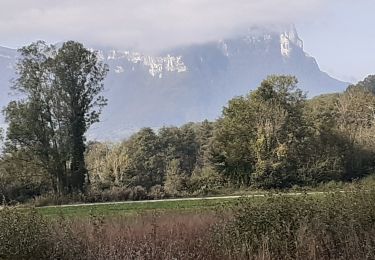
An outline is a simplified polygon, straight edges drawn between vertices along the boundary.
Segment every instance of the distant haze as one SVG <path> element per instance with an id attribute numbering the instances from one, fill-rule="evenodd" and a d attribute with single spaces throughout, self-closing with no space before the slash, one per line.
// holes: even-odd
<path id="1" fill-rule="evenodd" d="M 6 39 L 26 42 L 33 38 L 46 38 L 58 41 L 65 39 L 76 39 L 98 44 L 110 45 L 121 48 L 133 47 L 142 50 L 156 50 L 186 44 L 206 42 L 233 34 L 250 26 L 260 24 L 264 25 L 294 22 L 305 16 L 309 16 L 319 6 L 320 0 L 307 1 L 295 0 L 264 0 L 260 1 L 238 0 L 234 1 L 222 0 L 119 0 L 66 0 L 62 1 L 50 0 L 23 0 L 19 1 L 9 0 L 2 1 L 0 15 L 0 30 Z"/>
<path id="2" fill-rule="evenodd" d="M 303 38 L 307 41 L 306 49 L 319 60 L 323 69 L 344 80 L 355 81 L 370 73 L 374 73 L 371 69 L 375 68 L 375 52 L 368 51 L 375 45 L 374 22 L 372 12 L 375 8 L 375 0 L 360 0 L 356 1 L 342 0 L 239 0 L 232 1 L 224 0 L 70 0 L 0 0 L 0 31 L 1 39 L 0 46 L 18 47 L 39 39 L 55 42 L 72 39 L 103 46 L 111 46 L 121 49 L 130 49 L 153 52 L 177 46 L 208 42 L 242 33 L 249 27 L 259 25 L 271 27 L 292 23 L 296 24 Z"/>

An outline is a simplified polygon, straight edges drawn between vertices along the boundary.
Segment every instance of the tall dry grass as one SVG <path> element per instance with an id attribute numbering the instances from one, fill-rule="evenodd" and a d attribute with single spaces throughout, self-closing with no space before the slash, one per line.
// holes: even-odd
<path id="1" fill-rule="evenodd" d="M 356 190 L 347 194 L 334 193 L 316 197 L 307 196 L 291 197 L 272 195 L 265 199 L 256 200 L 244 199 L 232 208 L 213 212 L 150 213 L 131 217 L 109 217 L 91 216 L 90 218 L 46 219 L 33 212 L 8 209 L 0 211 L 0 259 L 168 259 L 318 259 L 375 259 L 375 190 Z"/>
<path id="2" fill-rule="evenodd" d="M 194 259 L 221 259 L 221 255 L 216 252 L 216 248 L 211 237 L 211 229 L 218 221 L 217 216 L 213 213 L 208 213 L 204 214 L 200 213 L 158 214 L 154 213 L 132 217 L 116 217 L 108 219 L 104 219 L 99 217 L 93 217 L 87 221 L 78 219 L 71 221 L 71 230 L 74 236 L 80 236 L 80 241 L 83 245 L 85 254 L 85 259 Z"/>

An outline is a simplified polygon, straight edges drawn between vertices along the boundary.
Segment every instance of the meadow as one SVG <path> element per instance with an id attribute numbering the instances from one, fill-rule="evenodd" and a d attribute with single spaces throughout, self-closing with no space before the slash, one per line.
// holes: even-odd
<path id="1" fill-rule="evenodd" d="M 139 203 L 111 204 L 84 206 L 51 207 L 28 209 L 5 208 L 0 211 L 0 259 L 375 259 L 375 188 L 361 187 L 342 192 L 319 193 L 314 195 L 287 196 L 278 194 L 269 194 L 264 197 L 217 200 L 175 201 Z"/>
<path id="2" fill-rule="evenodd" d="M 93 216 L 111 217 L 140 215 L 153 212 L 162 213 L 168 213 L 199 212 L 210 211 L 235 203 L 236 199 L 209 199 L 187 200 L 177 200 L 155 201 L 119 202 L 121 203 L 105 203 L 76 205 L 56 206 L 35 208 L 36 212 L 44 216 L 53 218 L 64 217 L 72 217 L 85 218 Z"/>

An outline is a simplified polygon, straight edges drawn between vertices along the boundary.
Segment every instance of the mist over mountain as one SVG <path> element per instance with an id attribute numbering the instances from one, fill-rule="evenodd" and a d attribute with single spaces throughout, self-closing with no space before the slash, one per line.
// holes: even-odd
<path id="1" fill-rule="evenodd" d="M 108 106 L 104 109 L 101 122 L 93 126 L 89 134 L 90 138 L 103 139 L 117 139 L 122 138 L 138 128 L 148 126 L 157 128 L 166 125 L 178 125 L 191 121 L 200 121 L 206 119 L 215 119 L 220 115 L 222 108 L 230 98 L 247 93 L 258 86 L 262 79 L 271 74 L 286 74 L 295 75 L 299 80 L 299 87 L 312 96 L 324 93 L 342 91 L 349 84 L 335 79 L 321 71 L 315 59 L 304 52 L 303 43 L 294 27 L 278 32 L 273 31 L 251 30 L 246 34 L 236 37 L 198 45 L 188 46 L 167 50 L 152 56 L 133 51 L 122 51 L 109 48 L 100 48 L 98 52 L 102 60 L 109 65 L 110 70 L 105 83 L 106 90 L 104 94 L 108 99 Z M 12 97 L 8 96 L 10 88 L 9 80 L 14 76 L 14 66 L 17 54 L 15 50 L 0 47 L 0 106 L 5 106 Z"/>
<path id="2" fill-rule="evenodd" d="M 0 47 L 0 94 L 0 103 L 1 107 L 5 106 L 9 100 L 10 96 L 9 97 L 10 87 L 10 81 L 14 76 L 14 66 L 16 58 L 17 51 L 15 50 L 10 49 L 2 47 Z"/>

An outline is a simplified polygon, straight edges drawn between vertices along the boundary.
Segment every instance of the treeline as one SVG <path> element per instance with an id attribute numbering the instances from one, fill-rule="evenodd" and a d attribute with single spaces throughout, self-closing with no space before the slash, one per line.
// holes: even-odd
<path id="1" fill-rule="evenodd" d="M 91 125 L 99 120 L 100 111 L 107 101 L 100 95 L 103 88 L 102 84 L 107 68 L 97 58 L 95 53 L 87 50 L 79 43 L 67 42 L 59 50 L 39 42 L 21 50 L 22 58 L 18 66 L 19 78 L 14 87 L 27 97 L 20 101 L 10 103 L 4 111 L 9 124 L 5 140 L 5 147 L 0 163 L 0 193 L 8 200 L 23 201 L 39 195 L 54 193 L 62 195 L 95 193 L 98 197 L 108 194 L 109 198 L 124 199 L 159 198 L 165 196 L 180 196 L 217 191 L 227 186 L 238 187 L 251 187 L 265 189 L 282 189 L 297 186 L 314 186 L 331 181 L 350 181 L 373 173 L 375 164 L 375 76 L 370 76 L 342 93 L 329 94 L 307 99 L 305 93 L 297 88 L 297 78 L 290 76 L 270 76 L 256 89 L 245 96 L 233 98 L 223 110 L 222 116 L 214 122 L 189 123 L 180 127 L 166 127 L 156 130 L 144 128 L 121 143 L 85 142 L 84 134 Z"/>
<path id="2" fill-rule="evenodd" d="M 296 87 L 297 79 L 287 76 L 275 77 L 273 76 L 262 82 L 260 87 L 246 96 L 233 99 L 224 110 L 222 118 L 218 120 L 212 144 L 213 163 L 219 171 L 227 176 L 233 181 L 247 185 L 252 185 L 263 188 L 283 188 L 295 185 L 311 185 L 332 180 L 337 180 L 347 181 L 362 177 L 374 171 L 375 135 L 375 77 L 371 76 L 354 86 L 350 86 L 344 93 L 324 95 L 308 100 L 301 90 Z"/>
<path id="3" fill-rule="evenodd" d="M 109 143 L 89 143 L 86 159 L 90 174 L 92 188 L 101 190 L 116 187 L 136 188 L 143 191 L 155 197 L 166 196 L 181 196 L 193 193 L 203 193 L 221 188 L 225 183 L 224 177 L 217 172 L 210 160 L 210 148 L 215 126 L 212 122 L 205 121 L 201 123 L 190 123 L 180 127 L 163 127 L 156 132 L 150 128 L 144 128 L 123 142 L 115 144 Z"/>
<path id="4" fill-rule="evenodd" d="M 121 143 L 90 143 L 86 158 L 90 170 L 92 185 L 100 189 L 107 189 L 113 187 L 132 187 L 141 186 L 147 191 L 163 190 L 168 194 L 176 195 L 216 190 L 226 184 L 267 189 L 281 189 L 296 186 L 313 186 L 330 181 L 349 181 L 363 177 L 374 172 L 375 158 L 375 77 L 371 76 L 356 85 L 351 86 L 343 93 L 323 95 L 308 100 L 300 89 L 296 88 L 297 80 L 289 76 L 272 76 L 261 83 L 260 87 L 245 96 L 232 99 L 224 109 L 222 117 L 214 122 L 190 123 L 179 127 L 164 127 L 154 132 L 151 128 L 145 128 Z"/>

